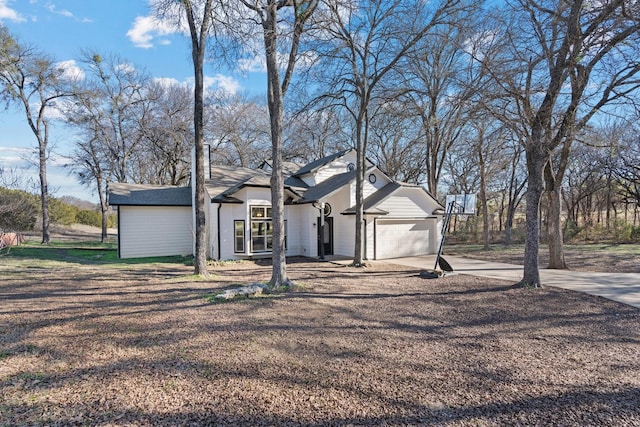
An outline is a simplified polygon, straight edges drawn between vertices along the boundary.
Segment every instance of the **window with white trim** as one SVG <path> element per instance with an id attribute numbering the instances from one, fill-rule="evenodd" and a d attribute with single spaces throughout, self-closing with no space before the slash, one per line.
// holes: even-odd
<path id="1" fill-rule="evenodd" d="M 234 253 L 245 253 L 245 220 L 234 220 Z"/>
<path id="2" fill-rule="evenodd" d="M 255 253 L 258 252 L 268 252 L 272 250 L 273 242 L 272 208 L 267 206 L 250 206 L 251 224 L 250 230 L 251 236 L 251 251 Z"/>

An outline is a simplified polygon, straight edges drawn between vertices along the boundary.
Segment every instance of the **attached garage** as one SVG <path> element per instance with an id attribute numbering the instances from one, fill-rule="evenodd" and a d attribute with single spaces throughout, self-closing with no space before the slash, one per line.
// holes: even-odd
<path id="1" fill-rule="evenodd" d="M 130 258 L 156 256 L 185 255 L 191 254 L 193 250 L 192 225 L 192 211 L 190 207 L 165 206 L 161 207 L 137 206 L 120 206 L 118 210 L 118 246 L 120 258 Z"/>
<path id="2" fill-rule="evenodd" d="M 192 228 L 193 223 L 191 201 L 191 187 L 177 187 L 125 184 L 111 184 L 109 190 L 109 204 L 117 207 L 118 215 L 118 254 L 120 258 L 130 258 L 156 256 L 189 255 L 193 253 L 194 234 Z"/>
<path id="3" fill-rule="evenodd" d="M 434 252 L 434 248 L 436 219 L 377 219 L 375 226 L 375 259 L 383 259 L 426 255 Z"/>

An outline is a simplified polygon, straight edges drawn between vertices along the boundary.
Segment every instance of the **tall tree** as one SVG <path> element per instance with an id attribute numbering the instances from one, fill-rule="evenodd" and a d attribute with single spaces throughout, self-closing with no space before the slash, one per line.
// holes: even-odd
<path id="1" fill-rule="evenodd" d="M 90 51 L 83 51 L 80 62 L 85 66 L 85 78 L 76 82 L 73 98 L 61 105 L 64 115 L 77 137 L 75 147 L 69 158 L 70 162 L 66 165 L 81 184 L 95 188 L 100 204 L 102 219 L 101 240 L 107 239 L 107 223 L 109 208 L 107 198 L 107 183 L 112 180 L 119 182 L 135 181 L 142 183 L 138 158 L 143 155 L 144 151 L 142 146 L 144 117 L 149 114 L 148 86 L 149 80 L 145 73 L 138 70 L 127 61 L 114 54 L 104 57 L 98 53 Z"/>
<path id="2" fill-rule="evenodd" d="M 639 82 L 637 75 L 640 65 L 637 60 L 639 47 L 640 11 L 635 2 L 627 0 L 612 0 L 600 2 L 543 0 L 516 0 L 508 3 L 505 16 L 514 17 L 512 21 L 500 26 L 504 28 L 505 52 L 503 67 L 493 67 L 492 71 L 505 70 L 507 74 L 499 74 L 497 80 L 512 100 L 509 108 L 523 129 L 528 179 L 526 198 L 526 238 L 523 276 L 521 286 L 541 286 L 538 264 L 539 238 L 539 208 L 545 180 L 545 167 L 548 182 L 561 180 L 563 171 L 548 164 L 555 149 L 561 149 L 568 157 L 575 134 L 595 115 L 614 103 L 622 101 L 637 90 Z M 561 259 L 562 236 L 558 215 L 550 215 L 549 235 L 554 241 L 549 244 L 552 263 Z M 556 199 L 560 185 L 550 188 L 552 204 Z M 553 206 L 550 213 L 559 212 L 559 208 Z"/>
<path id="3" fill-rule="evenodd" d="M 209 103 L 212 107 L 206 123 L 208 138 L 212 147 L 212 160 L 219 164 L 234 165 L 244 167 L 254 167 L 260 164 L 264 159 L 264 154 L 271 146 L 268 113 L 265 103 L 241 94 L 218 93 L 213 95 Z"/>
<path id="4" fill-rule="evenodd" d="M 440 177 L 443 169 L 448 150 L 456 144 L 461 136 L 480 100 L 490 97 L 488 93 L 482 93 L 485 82 L 485 69 L 473 60 L 473 50 L 478 49 L 475 45 L 479 43 L 474 37 L 474 32 L 479 31 L 475 15 L 459 13 L 455 21 L 448 22 L 435 28 L 433 33 L 421 40 L 417 47 L 409 56 L 404 74 L 406 91 L 405 95 L 407 110 L 413 115 L 421 130 L 421 137 L 424 142 L 422 161 L 426 172 L 426 187 L 432 195 L 437 196 Z"/>
<path id="5" fill-rule="evenodd" d="M 457 0 L 444 0 L 434 3 L 417 0 L 392 0 L 342 1 L 326 0 L 322 8 L 326 23 L 318 33 L 320 57 L 322 66 L 318 68 L 325 77 L 323 83 L 329 91 L 319 98 L 330 104 L 340 105 L 347 110 L 352 118 L 355 132 L 355 147 L 357 152 L 356 173 L 356 201 L 354 266 L 362 266 L 364 253 L 363 236 L 364 214 L 363 210 L 364 194 L 363 189 L 366 152 L 369 135 L 369 124 L 372 117 L 371 103 L 377 98 L 389 97 L 389 93 L 383 89 L 385 80 L 416 45 L 439 25 L 453 21 L 455 15 L 464 8 L 465 1 Z"/>
<path id="6" fill-rule="evenodd" d="M 24 112 L 28 124 L 37 141 L 40 193 L 40 199 L 42 218 L 42 244 L 50 243 L 49 189 L 47 175 L 47 163 L 50 152 L 50 125 L 55 115 L 49 114 L 56 109 L 56 101 L 71 95 L 68 84 L 69 76 L 64 68 L 47 55 L 30 46 L 22 45 L 10 35 L 6 28 L 0 26 L 0 83 L 3 89 L 2 96 L 5 100 L 15 103 Z"/>
<path id="7" fill-rule="evenodd" d="M 69 158 L 70 162 L 67 166 L 76 177 L 79 183 L 88 187 L 94 187 L 97 191 L 101 213 L 101 242 L 105 242 L 108 235 L 108 217 L 109 209 L 107 197 L 107 184 L 112 176 L 113 168 L 113 163 L 109 161 L 107 154 L 100 137 L 100 133 L 87 127 Z M 80 127 L 88 123 L 77 123 Z M 71 123 L 75 123 L 72 119 Z"/>
<path id="8" fill-rule="evenodd" d="M 188 184 L 190 178 L 191 152 L 194 140 L 193 123 L 193 109 L 192 94 L 189 88 L 182 85 L 165 84 L 153 81 L 145 86 L 145 94 L 148 106 L 148 113 L 140 116 L 139 127 L 142 134 L 142 150 L 138 150 L 139 164 L 138 182 L 144 183 L 179 186 Z"/>
<path id="9" fill-rule="evenodd" d="M 236 4 L 241 8 L 230 8 L 230 15 L 236 18 L 245 16 L 244 23 L 252 21 L 260 25 L 262 35 L 267 75 L 267 97 L 272 148 L 271 158 L 272 162 L 271 195 L 273 218 L 273 246 L 271 287 L 290 286 L 286 269 L 284 219 L 284 179 L 282 163 L 283 159 L 282 155 L 284 147 L 283 132 L 284 97 L 292 80 L 299 53 L 301 38 L 318 5 L 318 0 L 236 0 Z M 282 54 L 284 40 L 288 41 L 288 49 Z M 287 60 L 282 65 L 280 55 Z M 280 66 L 285 69 L 281 77 Z M 240 35 L 236 29 L 235 34 Z"/>
<path id="10" fill-rule="evenodd" d="M 208 37 L 214 24 L 212 10 L 213 0 L 206 0 L 202 2 L 187 0 L 181 0 L 188 24 L 191 39 L 192 59 L 194 70 L 194 138 L 196 169 L 195 180 L 195 203 L 196 233 L 195 256 L 195 274 L 208 277 L 207 264 L 207 233 L 206 228 L 205 179 L 204 124 L 204 75 L 203 70 Z"/>
<path id="11" fill-rule="evenodd" d="M 194 126 L 195 176 L 195 231 L 195 274 L 208 277 L 207 262 L 207 244 L 206 211 L 207 207 L 205 203 L 206 194 L 205 183 L 205 146 L 204 142 L 205 130 L 205 101 L 204 66 L 209 40 L 213 35 L 218 22 L 215 15 L 217 2 L 213 0 L 159 0 L 151 4 L 159 18 L 172 23 L 178 28 L 186 20 L 189 35 L 191 43 L 191 56 L 194 73 L 194 86 L 193 90 L 194 98 L 193 118 Z"/>
<path id="12" fill-rule="evenodd" d="M 92 129 L 91 137 L 98 136 L 113 166 L 114 179 L 118 182 L 139 181 L 138 168 L 131 163 L 141 148 L 143 133 L 140 125 L 145 121 L 144 116 L 149 114 L 149 102 L 147 88 L 150 80 L 144 71 L 139 70 L 129 62 L 114 54 L 104 56 L 96 52 L 86 51 L 82 55 L 81 61 L 86 67 L 86 79 L 78 85 L 76 102 L 69 106 L 68 117 L 78 123 L 84 123 Z"/>

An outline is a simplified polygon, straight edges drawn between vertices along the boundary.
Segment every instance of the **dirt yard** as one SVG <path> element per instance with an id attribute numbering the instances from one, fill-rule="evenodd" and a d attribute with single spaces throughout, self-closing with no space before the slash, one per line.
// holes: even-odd
<path id="1" fill-rule="evenodd" d="M 418 272 L 386 264 L 359 269 L 301 259 L 289 264 L 289 271 L 300 287 L 286 294 L 216 303 L 207 297 L 234 284 L 268 280 L 271 266 L 247 262 L 212 267 L 211 281 L 193 280 L 191 267 L 174 264 L 105 265 L 95 263 L 0 261 L 0 426 L 41 426 L 274 425 L 429 425 L 448 426 L 509 425 L 640 426 L 640 310 L 591 296 L 554 289 L 512 289 L 510 283 L 458 275 L 435 280 L 420 279 Z"/>
<path id="2" fill-rule="evenodd" d="M 593 244 L 591 245 L 564 245 L 565 260 L 569 269 L 575 271 L 586 271 L 620 273 L 640 273 L 640 246 L 636 244 L 619 245 Z M 469 245 L 459 244 L 446 247 L 447 254 L 492 261 L 503 262 L 518 265 L 523 265 L 524 253 L 524 245 L 516 245 L 506 248 L 502 245 L 493 245 L 490 251 L 483 250 L 480 245 Z M 541 245 L 539 252 L 539 266 L 544 269 L 549 263 L 549 252 L 545 246 Z"/>

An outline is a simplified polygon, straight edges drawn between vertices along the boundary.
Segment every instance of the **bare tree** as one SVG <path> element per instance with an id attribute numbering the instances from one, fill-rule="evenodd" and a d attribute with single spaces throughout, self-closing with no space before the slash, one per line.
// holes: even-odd
<path id="1" fill-rule="evenodd" d="M 107 198 L 107 185 L 112 175 L 113 169 L 113 163 L 109 159 L 107 153 L 100 137 L 100 132 L 93 130 L 90 127 L 85 129 L 86 133 L 85 138 L 78 142 L 75 148 L 69 158 L 70 162 L 67 166 L 77 178 L 78 182 L 86 186 L 95 188 L 98 194 L 101 213 L 101 242 L 105 243 L 108 233 L 108 216 L 109 208 Z"/>
<path id="2" fill-rule="evenodd" d="M 129 62 L 114 54 L 104 56 L 96 52 L 84 51 L 81 60 L 87 70 L 87 77 L 78 91 L 78 97 L 85 97 L 73 106 L 77 111 L 71 113 L 78 119 L 84 115 L 83 121 L 92 121 L 92 128 L 96 131 L 113 165 L 114 179 L 118 182 L 139 181 L 137 174 L 138 168 L 131 163 L 140 147 L 143 137 L 140 124 L 145 121 L 144 116 L 149 113 L 147 87 L 149 79 L 145 72 L 138 69 Z"/>
<path id="3" fill-rule="evenodd" d="M 630 123 L 626 123 L 617 125 L 618 135 L 613 135 L 610 142 L 612 146 L 610 151 L 613 155 L 607 161 L 609 167 L 606 168 L 621 190 L 622 195 L 629 199 L 634 200 L 636 205 L 640 205 L 640 140 L 638 137 L 638 126 Z"/>
<path id="4" fill-rule="evenodd" d="M 301 112 L 287 116 L 285 130 L 285 145 L 283 155 L 283 159 L 305 164 L 351 147 L 351 135 L 349 124 L 341 110 L 336 109 L 314 110 L 304 108 Z"/>
<path id="5" fill-rule="evenodd" d="M 622 101 L 635 91 L 638 85 L 637 73 L 640 69 L 640 64 L 636 61 L 640 23 L 637 4 L 626 0 L 617 0 L 593 3 L 581 1 L 566 2 L 518 0 L 509 3 L 503 16 L 515 17 L 511 22 L 499 24 L 504 28 L 506 45 L 503 67 L 494 67 L 491 71 L 506 70 L 496 78 L 512 101 L 509 107 L 513 117 L 522 127 L 528 174 L 528 187 L 526 197 L 526 239 L 523 278 L 519 284 L 526 286 L 540 286 L 538 263 L 539 237 L 539 207 L 546 175 L 551 203 L 549 231 L 551 267 L 563 266 L 562 239 L 559 217 L 559 194 L 563 171 L 575 135 L 594 115 L 613 103 Z M 563 150 L 558 163 L 547 165 L 555 149 Z"/>
<path id="6" fill-rule="evenodd" d="M 475 44 L 474 32 L 478 31 L 475 15 L 459 13 L 456 20 L 437 27 L 433 33 L 421 40 L 417 47 L 409 56 L 404 74 L 406 91 L 405 102 L 408 110 L 415 118 L 420 127 L 423 141 L 423 161 L 426 174 L 426 182 L 429 192 L 437 197 L 438 185 L 448 151 L 459 140 L 483 97 L 490 98 L 490 94 L 483 92 L 486 71 L 473 58 L 473 50 L 479 48 Z"/>
<path id="7" fill-rule="evenodd" d="M 53 120 L 54 115 L 50 114 L 55 110 L 57 101 L 71 95 L 68 84 L 68 76 L 63 68 L 47 55 L 30 46 L 22 45 L 10 35 L 6 28 L 0 26 L 0 83 L 3 88 L 2 97 L 6 100 L 15 103 L 24 113 L 28 124 L 37 141 L 41 209 L 42 213 L 42 244 L 48 244 L 50 240 L 49 221 L 49 189 L 47 177 L 47 162 L 50 152 L 49 126 Z"/>
<path id="8" fill-rule="evenodd" d="M 284 99 L 294 74 L 294 70 L 299 57 L 299 50 L 302 36 L 318 5 L 318 0 L 237 0 L 227 7 L 228 16 L 241 21 L 239 26 L 237 21 L 229 22 L 236 28 L 228 30 L 239 39 L 248 34 L 255 37 L 255 32 L 251 23 L 258 24 L 261 32 L 267 75 L 267 101 L 270 123 L 272 173 L 271 180 L 271 195 L 273 218 L 273 237 L 272 274 L 270 285 L 274 287 L 287 286 L 291 283 L 287 275 L 286 267 L 284 225 L 284 180 L 282 164 L 283 160 L 282 156 L 284 147 L 283 131 Z M 287 59 L 281 64 L 280 55 Z M 282 45 L 288 41 L 288 49 Z M 280 72 L 281 66 L 284 71 L 282 77 Z M 281 53 L 284 48 L 287 52 Z"/>
<path id="9" fill-rule="evenodd" d="M 391 100 L 378 108 L 378 112 L 370 121 L 369 141 L 367 153 L 374 161 L 377 166 L 393 179 L 416 184 L 422 183 L 426 174 L 424 158 L 424 142 L 422 136 L 421 127 L 406 111 L 406 103 L 399 100 Z"/>
<path id="10" fill-rule="evenodd" d="M 321 83 L 329 89 L 319 99 L 333 105 L 339 105 L 347 110 L 353 121 L 357 153 L 356 172 L 356 202 L 354 266 L 361 266 L 363 262 L 363 231 L 364 219 L 363 206 L 364 196 L 363 189 L 366 151 L 369 138 L 369 126 L 372 116 L 371 103 L 377 98 L 383 99 L 391 95 L 383 88 L 383 82 L 418 43 L 438 26 L 452 21 L 457 13 L 464 8 L 464 2 L 459 0 L 444 0 L 437 3 L 418 1 L 385 0 L 349 1 L 327 1 L 321 7 L 325 24 L 317 33 L 321 64 L 318 68 L 325 77 Z"/>
<path id="11" fill-rule="evenodd" d="M 148 112 L 140 116 L 139 128 L 142 134 L 141 149 L 137 153 L 139 167 L 138 182 L 165 185 L 186 185 L 190 178 L 190 155 L 194 140 L 192 123 L 193 117 L 193 103 L 190 89 L 181 85 L 167 85 L 152 81 L 145 86 L 144 93 L 147 100 Z"/>
<path id="12" fill-rule="evenodd" d="M 216 2 L 212 0 L 160 0 L 153 3 L 154 10 L 160 18 L 175 24 L 177 28 L 186 20 L 191 43 L 191 55 L 194 72 L 194 102 L 193 113 L 195 160 L 195 215 L 195 274 L 208 277 L 207 264 L 207 244 L 206 211 L 207 207 L 205 203 L 206 192 L 205 185 L 205 105 L 204 64 L 210 38 L 214 35 L 216 24 L 220 21 L 216 20 Z"/>
<path id="13" fill-rule="evenodd" d="M 213 161 L 219 164 L 234 165 L 244 167 L 254 167 L 264 160 L 264 153 L 270 146 L 270 139 L 269 116 L 266 106 L 255 99 L 243 94 L 239 95 L 223 93 L 219 93 L 211 97 L 208 119 L 206 126 L 212 148 Z"/>

